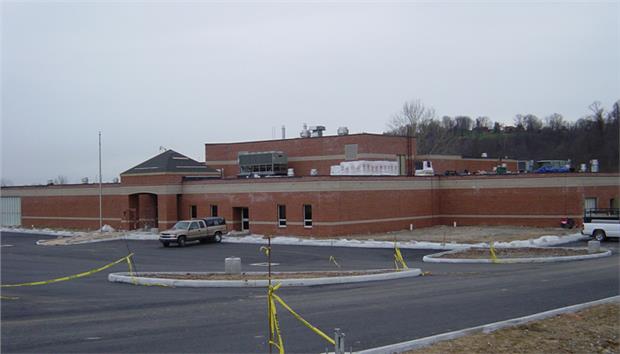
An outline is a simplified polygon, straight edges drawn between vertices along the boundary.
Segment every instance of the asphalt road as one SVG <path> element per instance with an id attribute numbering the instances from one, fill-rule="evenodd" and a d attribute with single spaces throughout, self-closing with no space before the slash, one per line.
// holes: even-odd
<path id="1" fill-rule="evenodd" d="M 55 353 L 97 352 L 102 353 L 164 353 L 230 353 L 267 352 L 266 289 L 208 289 L 144 287 L 107 282 L 107 273 L 128 270 L 124 263 L 110 269 L 85 278 L 41 286 L 2 289 L 1 314 L 1 352 L 6 353 L 18 352 Z M 507 319 L 612 296 L 619 295 L 619 262 L 617 241 L 603 244 L 615 251 L 612 257 L 577 262 L 511 265 L 455 265 L 422 263 L 422 256 L 434 251 L 402 250 L 409 266 L 432 272 L 430 276 L 378 282 L 281 289 L 277 292 L 289 305 L 313 324 L 330 334 L 337 326 L 346 333 L 347 349 L 360 350 Z M 222 271 L 227 256 L 241 256 L 245 271 L 261 271 L 264 267 L 249 265 L 266 261 L 256 245 L 232 244 L 213 244 L 164 248 L 155 241 L 116 241 L 70 246 L 36 246 L 33 242 L 45 236 L 1 233 L 1 272 L 3 284 L 8 284 L 49 279 L 72 274 L 99 267 L 128 254 L 128 248 L 136 254 L 135 259 L 139 271 Z M 343 269 L 389 268 L 393 266 L 391 250 L 296 246 L 273 246 L 273 262 L 281 263 L 273 270 L 334 270 L 335 266 L 327 260 L 334 255 Z M 283 310 L 279 310 L 280 323 L 287 353 L 322 353 L 328 344 Z"/>

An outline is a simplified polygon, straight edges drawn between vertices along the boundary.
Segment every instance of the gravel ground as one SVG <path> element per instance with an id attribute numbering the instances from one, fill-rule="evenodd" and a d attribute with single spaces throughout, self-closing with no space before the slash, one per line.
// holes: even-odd
<path id="1" fill-rule="evenodd" d="M 472 354 L 493 353 L 501 354 L 524 353 L 532 354 L 545 353 L 603 353 L 607 354 L 620 353 L 620 303 L 595 306 L 575 313 L 565 314 L 519 326 L 504 329 L 487 334 L 477 334 L 439 343 L 428 347 L 406 352 L 406 354 L 433 354 L 468 353 Z"/>
<path id="2" fill-rule="evenodd" d="M 442 225 L 425 228 L 415 229 L 413 231 L 405 230 L 395 232 L 363 235 L 353 235 L 340 238 L 355 239 L 394 240 L 401 241 L 408 241 L 412 240 L 449 243 L 453 241 L 459 243 L 477 243 L 495 241 L 508 242 L 518 240 L 524 240 L 551 235 L 560 236 L 572 234 L 580 231 L 577 229 L 547 228 L 508 226 L 459 226 L 455 227 Z"/>
<path id="3" fill-rule="evenodd" d="M 588 249 L 552 248 L 511 248 L 507 249 L 503 248 L 499 248 L 494 250 L 497 258 L 520 258 L 543 257 L 575 256 L 588 254 Z M 466 250 L 445 254 L 439 258 L 462 259 L 488 259 L 490 256 L 490 250 L 487 248 L 471 248 Z"/>

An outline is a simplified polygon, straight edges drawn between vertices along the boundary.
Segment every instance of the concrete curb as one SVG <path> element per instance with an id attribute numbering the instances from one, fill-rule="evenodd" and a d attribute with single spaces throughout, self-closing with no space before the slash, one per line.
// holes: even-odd
<path id="1" fill-rule="evenodd" d="M 608 298 L 580 304 L 564 307 L 527 316 L 517 318 L 474 327 L 413 340 L 375 348 L 368 349 L 357 352 L 357 354 L 376 354 L 399 353 L 410 350 L 426 347 L 438 342 L 454 339 L 468 335 L 479 333 L 490 333 L 499 330 L 503 328 L 516 326 L 566 313 L 572 313 L 592 306 L 617 302 L 620 302 L 620 296 L 614 296 Z"/>
<path id="2" fill-rule="evenodd" d="M 606 257 L 612 254 L 611 250 L 600 249 L 605 252 L 584 255 L 572 256 L 546 257 L 524 258 L 498 258 L 495 262 L 490 259 L 465 259 L 443 258 L 439 258 L 444 255 L 457 253 L 463 250 L 453 250 L 424 256 L 422 261 L 430 263 L 480 263 L 484 264 L 489 263 L 510 264 L 519 263 L 548 263 L 572 261 L 591 259 Z"/>
<path id="3" fill-rule="evenodd" d="M 133 277 L 127 272 L 120 273 L 112 273 L 108 275 L 108 280 L 112 282 L 127 283 L 141 285 L 160 285 L 174 287 L 267 287 L 269 282 L 265 279 L 245 281 L 239 280 L 182 280 L 158 278 L 151 278 L 141 277 L 139 272 Z M 272 283 L 281 283 L 283 287 L 293 287 L 351 283 L 375 281 L 397 279 L 418 276 L 422 274 L 420 269 L 408 269 L 408 270 L 396 272 L 391 270 L 387 273 L 373 274 L 352 276 L 330 277 L 299 279 L 285 279 L 272 281 Z M 186 274 L 189 272 L 165 272 L 168 274 Z M 247 274 L 266 274 L 266 272 L 247 272 Z M 195 272 L 195 274 L 212 274 L 214 273 Z"/>

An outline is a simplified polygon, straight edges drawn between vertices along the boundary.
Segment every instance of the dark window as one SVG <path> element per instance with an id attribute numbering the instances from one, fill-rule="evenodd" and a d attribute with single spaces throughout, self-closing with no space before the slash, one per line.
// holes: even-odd
<path id="1" fill-rule="evenodd" d="M 190 218 L 197 218 L 197 206 L 195 205 L 191 205 L 190 210 Z"/>
<path id="2" fill-rule="evenodd" d="M 190 225 L 189 230 L 194 230 L 199 228 L 198 225 L 198 223 L 194 222 L 193 221 Z"/>
<path id="3" fill-rule="evenodd" d="M 312 206 L 310 205 L 304 205 L 303 207 L 304 223 L 304 227 L 308 228 L 312 228 Z"/>
<path id="4" fill-rule="evenodd" d="M 218 216 L 218 206 L 216 205 L 212 205 L 210 206 L 211 210 L 211 216 L 216 217 Z"/>
<path id="5" fill-rule="evenodd" d="M 284 205 L 279 205 L 277 206 L 278 216 L 278 226 L 281 227 L 286 227 L 287 223 L 286 212 L 286 206 Z"/>
<path id="6" fill-rule="evenodd" d="M 214 226 L 215 224 L 215 220 L 211 219 L 207 219 L 206 223 L 208 227 L 209 226 Z"/>

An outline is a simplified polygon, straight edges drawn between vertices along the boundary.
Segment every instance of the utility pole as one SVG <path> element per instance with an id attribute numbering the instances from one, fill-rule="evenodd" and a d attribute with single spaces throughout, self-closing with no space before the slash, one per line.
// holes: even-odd
<path id="1" fill-rule="evenodd" d="M 103 228 L 102 215 L 102 177 L 101 156 L 101 131 L 99 131 L 99 229 L 101 232 L 102 226 Z"/>

